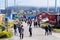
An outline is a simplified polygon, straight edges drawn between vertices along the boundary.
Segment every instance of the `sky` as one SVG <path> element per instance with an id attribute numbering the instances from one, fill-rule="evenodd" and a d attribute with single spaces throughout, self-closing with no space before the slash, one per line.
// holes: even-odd
<path id="1" fill-rule="evenodd" d="M 45 0 L 16 0 L 16 7 L 17 5 L 20 6 L 27 6 L 40 7 L 55 7 L 55 0 L 47 0 L 49 1 Z M 5 0 L 0 0 L 0 9 L 5 9 Z M 14 6 L 14 0 L 8 0 L 8 6 Z M 57 0 L 57 7 L 60 7 L 59 2 L 60 4 L 60 0 Z"/>

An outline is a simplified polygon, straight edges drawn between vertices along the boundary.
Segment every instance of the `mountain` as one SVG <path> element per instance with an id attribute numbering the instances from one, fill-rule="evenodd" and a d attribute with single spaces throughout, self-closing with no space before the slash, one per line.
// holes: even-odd
<path id="1" fill-rule="evenodd" d="M 22 10 L 28 11 L 35 10 L 40 10 L 42 12 L 43 11 L 47 11 L 48 8 L 47 7 L 43 7 L 39 8 L 35 7 L 23 6 L 14 6 L 16 7 L 13 6 L 5 8 L 8 10 L 17 10 L 15 11 Z M 55 9 L 55 7 L 51 7 L 50 6 L 49 11 L 53 12 L 51 11 L 55 12 L 56 7 Z M 57 12 L 59 10 L 60 13 L 60 7 L 57 7 Z"/>
<path id="2" fill-rule="evenodd" d="M 38 10 L 41 12 L 43 11 L 47 11 L 48 13 L 47 8 L 48 7 L 39 7 L 41 8 L 36 7 L 24 6 L 17 6 L 13 7 L 15 6 L 9 6 L 11 7 L 7 7 L 6 10 L 2 10 L 2 11 L 4 14 L 7 10 L 9 14 L 10 12 L 11 14 L 11 10 L 16 10 L 14 11 L 22 10 L 27 11 Z M 60 7 L 57 7 L 58 10 L 57 11 L 57 12 L 56 11 L 55 9 L 57 9 L 54 7 L 50 7 L 49 10 L 49 12 L 54 13 L 56 13 L 58 12 L 59 10 L 60 13 Z"/>

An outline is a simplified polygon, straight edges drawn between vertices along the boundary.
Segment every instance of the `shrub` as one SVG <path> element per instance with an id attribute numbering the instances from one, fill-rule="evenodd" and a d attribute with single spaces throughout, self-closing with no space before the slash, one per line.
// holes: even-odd
<path id="1" fill-rule="evenodd" d="M 13 34 L 9 32 L 5 31 L 1 32 L 0 33 L 0 38 L 8 38 L 12 37 Z"/>
<path id="2" fill-rule="evenodd" d="M 14 22 L 8 22 L 8 28 L 13 28 L 14 24 Z M 6 25 L 3 21 L 2 24 L 2 25 Z"/>
<path id="3" fill-rule="evenodd" d="M 54 28 L 53 31 L 54 32 L 60 33 L 60 29 Z"/>
<path id="4" fill-rule="evenodd" d="M 13 28 L 14 24 L 14 22 L 9 22 L 8 27 L 9 28 Z"/>
<path id="5" fill-rule="evenodd" d="M 41 23 L 40 25 L 41 27 L 45 27 L 46 25 L 46 23 Z"/>

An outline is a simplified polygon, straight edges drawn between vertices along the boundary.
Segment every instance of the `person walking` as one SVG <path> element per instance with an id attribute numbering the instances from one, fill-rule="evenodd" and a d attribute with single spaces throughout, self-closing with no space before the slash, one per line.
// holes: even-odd
<path id="1" fill-rule="evenodd" d="M 18 28 L 17 24 L 14 24 L 14 35 L 17 35 L 17 28 Z"/>
<path id="2" fill-rule="evenodd" d="M 29 28 L 30 38 L 32 35 L 32 28 L 30 24 Z"/>
<path id="3" fill-rule="evenodd" d="M 45 30 L 45 35 L 48 35 L 48 25 L 46 25 Z"/>
<path id="4" fill-rule="evenodd" d="M 17 25 L 20 26 L 18 28 L 20 36 L 20 39 L 23 39 L 24 35 L 24 29 L 22 24 Z"/>
<path id="5" fill-rule="evenodd" d="M 48 30 L 50 35 L 52 35 L 52 26 L 50 25 L 48 25 Z"/>
<path id="6" fill-rule="evenodd" d="M 33 26 L 32 25 L 32 19 L 29 20 L 29 25 Z"/>
<path id="7" fill-rule="evenodd" d="M 37 19 L 34 19 L 34 27 L 37 27 Z"/>
<path id="8" fill-rule="evenodd" d="M 39 23 L 37 23 L 40 28 L 40 21 L 37 22 Z"/>
<path id="9" fill-rule="evenodd" d="M 36 22 L 34 20 L 34 28 L 36 26 Z"/>

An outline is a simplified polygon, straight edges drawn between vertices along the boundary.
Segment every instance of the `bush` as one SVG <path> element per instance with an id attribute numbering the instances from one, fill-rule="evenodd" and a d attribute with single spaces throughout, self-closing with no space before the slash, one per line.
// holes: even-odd
<path id="1" fill-rule="evenodd" d="M 14 24 L 14 22 L 9 22 L 8 27 L 9 28 L 13 28 Z"/>
<path id="2" fill-rule="evenodd" d="M 41 23 L 40 25 L 41 27 L 45 27 L 46 25 L 46 23 Z"/>
<path id="3" fill-rule="evenodd" d="M 13 34 L 9 32 L 5 31 L 1 32 L 0 33 L 0 38 L 8 38 L 12 37 Z"/>
<path id="4" fill-rule="evenodd" d="M 54 27 L 53 32 L 60 33 L 60 29 L 55 28 Z"/>
<path id="5" fill-rule="evenodd" d="M 14 22 L 8 22 L 8 28 L 13 28 L 14 24 Z M 5 26 L 6 25 L 3 21 L 2 24 L 3 25 Z"/>

